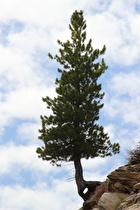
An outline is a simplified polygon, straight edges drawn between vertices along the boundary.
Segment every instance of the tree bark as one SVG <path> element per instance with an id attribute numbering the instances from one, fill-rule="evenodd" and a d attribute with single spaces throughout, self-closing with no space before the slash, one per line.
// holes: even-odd
<path id="1" fill-rule="evenodd" d="M 82 197 L 84 201 L 88 200 L 90 196 L 94 191 L 97 186 L 101 184 L 101 182 L 97 181 L 85 181 L 83 177 L 83 170 L 81 162 L 81 158 L 77 156 L 74 159 L 75 175 L 76 185 L 77 183 L 78 194 Z M 86 192 L 83 191 L 87 190 L 86 191 Z"/>
<path id="2" fill-rule="evenodd" d="M 74 158 L 75 173 L 75 178 L 77 186 L 79 196 L 80 195 L 85 201 L 84 195 L 85 185 L 85 181 L 83 177 L 83 171 L 81 163 L 81 160 L 78 156 Z"/>

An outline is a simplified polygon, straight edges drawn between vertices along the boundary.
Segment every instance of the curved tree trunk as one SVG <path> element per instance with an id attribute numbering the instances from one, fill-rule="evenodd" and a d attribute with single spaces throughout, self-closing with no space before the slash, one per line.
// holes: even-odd
<path id="1" fill-rule="evenodd" d="M 74 159 L 75 173 L 75 178 L 77 186 L 78 192 L 78 194 L 82 197 L 84 201 L 88 200 L 90 196 L 94 191 L 97 186 L 101 184 L 101 182 L 97 181 L 85 181 L 83 177 L 83 171 L 81 163 L 81 157 L 80 159 L 77 155 Z M 86 192 L 83 191 L 87 190 L 86 191 Z"/>

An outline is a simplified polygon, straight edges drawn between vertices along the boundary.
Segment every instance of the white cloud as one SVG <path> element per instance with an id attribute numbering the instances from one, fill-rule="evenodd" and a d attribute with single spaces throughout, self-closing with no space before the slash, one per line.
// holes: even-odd
<path id="1" fill-rule="evenodd" d="M 85 15 L 88 22 L 89 34 L 94 38 L 95 46 L 101 46 L 104 44 L 106 44 L 108 50 L 107 55 L 111 61 L 117 63 L 122 64 L 129 65 L 133 64 L 138 61 L 139 48 L 139 35 L 140 31 L 137 25 L 140 17 L 139 13 L 136 13 L 135 6 L 135 2 L 129 1 L 106 1 L 106 3 L 102 3 L 101 1 L 90 1 L 88 2 L 83 0 L 80 4 L 76 1 L 59 1 L 59 3 L 55 1 L 49 2 L 49 8 L 47 1 L 42 0 L 41 2 L 39 1 L 34 2 L 30 1 L 24 1 L 24 3 L 17 1 L 12 2 L 12 5 L 10 6 L 11 2 L 9 2 L 9 9 L 7 6 L 6 1 L 1 1 L 1 8 L 3 8 L 4 13 L 1 13 L 1 19 L 5 21 L 5 16 L 7 17 L 7 21 L 16 17 L 15 20 L 21 21 L 25 26 L 20 33 L 10 33 L 8 36 L 11 45 L 18 46 L 18 49 L 25 49 L 26 54 L 32 51 L 32 54 L 35 47 L 46 49 L 51 49 L 56 47 L 55 42 L 59 38 L 56 34 L 60 34 L 60 38 L 64 36 L 65 31 L 68 25 L 71 13 L 76 9 L 85 9 Z M 131 56 L 128 60 L 128 58 L 130 51 L 131 51 Z M 35 6 L 32 9 L 32 4 Z M 64 7 L 65 9 L 61 12 Z M 94 15 L 94 10 L 96 12 Z"/>
<path id="2" fill-rule="evenodd" d="M 20 124 L 18 127 L 17 131 L 17 135 L 21 142 L 30 142 L 28 143 L 33 144 L 35 143 L 35 139 L 37 139 L 38 135 L 39 135 L 38 130 L 41 126 L 40 124 L 41 124 L 41 120 L 40 123 L 29 123 L 30 122 Z"/>
<path id="3" fill-rule="evenodd" d="M 12 171 L 14 174 L 14 170 L 20 169 L 18 170 L 26 169 L 31 170 L 33 174 L 33 172 L 37 171 L 41 173 L 50 173 L 50 172 L 55 170 L 55 167 L 53 167 L 48 163 L 50 162 L 44 162 L 40 159 L 37 156 L 36 152 L 37 144 L 25 146 L 19 145 L 21 146 L 17 146 L 15 145 L 11 142 L 0 146 L 1 153 L 0 154 L 0 174 L 8 174 L 8 173 L 12 175 Z"/>
<path id="4" fill-rule="evenodd" d="M 130 0 L 125 0 L 123 1 L 119 0 L 116 0 L 112 1 L 112 2 L 109 8 L 109 11 L 113 13 L 118 16 L 125 17 L 129 16 L 128 15 L 128 13 L 132 13 L 132 12 L 134 13 L 135 12 L 134 9 L 135 9 L 134 5 L 135 5 L 133 0 L 133 2 Z"/>
<path id="5" fill-rule="evenodd" d="M 87 16 L 88 24 L 88 28 L 90 32 L 90 37 L 93 37 L 94 45 L 95 47 L 99 47 L 100 48 L 105 44 L 107 48 L 106 58 L 109 60 L 110 66 L 114 63 L 120 65 L 132 65 L 138 62 L 139 62 L 140 47 L 139 44 L 140 40 L 139 36 L 140 30 L 138 26 L 138 22 L 140 17 L 140 13 L 136 13 L 135 6 L 134 2 L 130 1 L 117 1 L 115 0 L 110 2 L 105 10 L 101 13 L 95 13 L 95 15 L 93 15 Z"/>
<path id="6" fill-rule="evenodd" d="M 34 85 L 39 83 L 41 78 L 37 77 L 38 72 L 34 72 L 36 71 L 35 65 L 32 62 L 26 55 L 22 54 L 20 54 L 17 50 L 17 53 L 14 49 L 10 48 L 0 47 L 1 58 L 2 60 L 0 63 L 0 75 L 2 79 L 0 84 L 0 88 L 4 89 L 4 90 L 19 89 L 19 87 L 25 87 Z M 34 67 L 34 71 L 33 73 L 33 69 Z"/>
<path id="7" fill-rule="evenodd" d="M 53 39 L 50 39 L 50 34 L 52 38 L 55 35 L 50 33 L 52 33 L 52 31 L 50 31 L 41 27 L 42 26 L 36 26 L 32 25 L 32 26 L 25 25 L 21 31 L 19 32 L 14 31 L 8 34 L 7 39 L 10 48 L 11 48 L 19 53 L 22 53 L 22 56 L 29 56 L 30 60 L 31 59 L 33 58 L 30 56 L 35 56 L 36 52 L 43 51 L 47 52 L 51 50 L 52 49 L 53 41 L 54 37 Z M 15 20 L 15 28 L 16 26 L 17 22 Z M 54 46 L 53 47 L 54 49 Z M 41 54 L 40 55 L 41 57 Z"/>
<path id="8" fill-rule="evenodd" d="M 114 136 L 115 138 L 114 134 L 115 136 L 115 125 L 113 124 L 108 124 L 108 125 L 104 127 L 105 132 L 108 133 L 109 133 L 110 140 L 111 139 L 115 139 Z"/>
<path id="9" fill-rule="evenodd" d="M 109 89 L 109 85 L 111 87 L 111 91 L 108 89 L 108 93 L 110 92 L 110 96 L 107 96 L 105 102 L 105 111 L 108 116 L 116 117 L 118 116 L 122 121 L 123 119 L 123 123 L 130 123 L 136 125 L 140 125 L 140 113 L 139 109 L 140 99 L 140 82 L 139 84 L 140 78 L 139 71 L 132 71 L 128 73 L 120 73 L 116 75 L 114 75 L 112 79 L 109 83 L 108 87 Z"/>
<path id="10" fill-rule="evenodd" d="M 71 183 L 64 182 L 60 181 L 55 181 L 55 185 L 53 189 L 49 189 L 47 185 L 43 183 L 38 183 L 38 185 L 31 188 L 26 188 L 21 186 L 15 185 L 10 187 L 6 186 L 0 186 L 0 209 L 3 210 L 24 210 L 28 210 L 32 209 L 36 210 L 40 209 L 42 210 L 46 210 L 47 208 L 57 210 L 62 210 L 65 206 L 65 210 L 77 209 L 80 208 L 81 203 L 80 199 L 76 198 L 76 197 L 73 184 Z"/>
<path id="11" fill-rule="evenodd" d="M 114 91 L 117 96 L 121 95 L 125 95 L 126 94 L 131 97 L 135 97 L 134 98 L 140 95 L 140 73 L 139 68 L 138 70 L 134 70 L 128 73 L 122 72 L 118 74 L 113 76 L 112 80 L 111 80 L 109 85 L 108 83 L 108 86 L 111 85 L 113 93 Z"/>
<path id="12" fill-rule="evenodd" d="M 50 114 L 50 110 L 46 110 L 46 105 L 41 99 L 47 95 L 51 96 L 49 97 L 54 97 L 55 95 L 55 91 L 53 87 L 48 87 L 41 85 L 43 86 L 37 87 L 27 87 L 12 91 L 3 95 L 3 98 L 1 102 L 0 100 L 0 113 L 1 117 L 0 126 L 1 135 L 3 135 L 5 130 L 5 126 L 10 126 L 13 121 L 17 119 L 24 120 L 34 120 L 35 122 L 39 122 L 41 126 L 40 115 L 49 114 Z M 28 129 L 29 128 L 25 129 L 28 130 Z"/>
<path id="13" fill-rule="evenodd" d="M 46 91 L 45 92 L 46 88 L 38 87 L 37 89 L 35 88 L 26 88 L 14 91 L 13 91 L 6 97 L 5 101 L 0 104 L 2 114 L 3 113 L 8 113 L 10 117 L 16 118 L 29 119 L 35 119 L 39 118 L 42 109 L 42 113 L 46 111 L 46 108 L 45 103 L 43 103 L 41 99 L 43 95 L 54 95 L 54 89 L 50 88 Z"/>

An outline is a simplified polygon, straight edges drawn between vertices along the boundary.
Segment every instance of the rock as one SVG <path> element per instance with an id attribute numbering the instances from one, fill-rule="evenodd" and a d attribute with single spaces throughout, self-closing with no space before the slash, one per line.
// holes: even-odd
<path id="1" fill-rule="evenodd" d="M 136 184 L 133 186 L 133 192 L 139 192 L 140 190 L 140 182 Z"/>
<path id="2" fill-rule="evenodd" d="M 140 210 L 140 204 L 135 204 L 131 206 L 124 210 Z"/>
<path id="3" fill-rule="evenodd" d="M 115 183 L 114 183 L 109 180 L 108 181 L 108 190 L 111 192 L 120 192 L 124 193 L 131 192 L 130 188 L 127 187 L 122 184 L 118 181 Z"/>
<path id="4" fill-rule="evenodd" d="M 116 170 L 112 172 L 107 176 L 110 182 L 109 185 L 109 191 L 114 191 L 116 189 L 116 191 L 119 191 L 118 188 L 115 188 L 115 186 L 114 184 L 118 182 L 123 186 L 120 187 L 124 188 L 123 190 L 121 189 L 120 191 L 127 192 L 131 192 L 133 188 L 134 185 L 140 182 L 140 164 L 136 164 L 138 165 L 127 165 L 120 167 Z"/>
<path id="5" fill-rule="evenodd" d="M 130 210 L 131 208 L 131 210 L 135 209 L 139 210 L 138 209 L 140 210 L 140 193 L 136 194 L 133 194 L 124 199 L 123 201 L 119 206 L 117 210 Z M 136 207 L 137 205 L 137 209 Z"/>
<path id="6" fill-rule="evenodd" d="M 107 182 L 103 182 L 95 189 L 94 193 L 90 198 L 90 199 L 85 202 L 84 201 L 83 208 L 85 210 L 89 210 L 94 207 L 95 208 L 97 206 L 99 199 L 102 195 L 103 193 L 107 192 Z"/>
<path id="7" fill-rule="evenodd" d="M 106 181 L 101 183 L 96 189 L 90 199 L 85 202 L 84 201 L 83 208 L 79 209 L 81 210 L 132 210 L 140 210 L 140 162 L 139 164 L 131 165 L 130 164 L 120 167 L 108 175 Z"/>
<path id="8" fill-rule="evenodd" d="M 120 193 L 104 193 L 99 200 L 98 205 L 100 210 L 116 210 L 117 208 L 120 204 L 122 200 L 128 196 L 128 194 Z"/>

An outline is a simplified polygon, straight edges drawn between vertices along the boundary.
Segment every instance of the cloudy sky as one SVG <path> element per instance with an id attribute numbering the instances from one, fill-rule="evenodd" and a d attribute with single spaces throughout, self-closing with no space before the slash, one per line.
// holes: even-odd
<path id="1" fill-rule="evenodd" d="M 126 150 L 132 148 L 140 139 L 140 62 L 140 0 L 50 0 L 0 0 L 0 210 L 44 210 L 48 209 L 57 210 L 77 210 L 82 204 L 82 199 L 78 197 L 74 180 L 73 181 L 74 172 L 72 163 L 64 163 L 61 168 L 54 167 L 38 158 L 35 150 L 41 143 L 38 139 L 38 129 L 41 127 L 40 114 L 50 114 L 46 109 L 46 105 L 42 102 L 41 98 L 47 95 L 53 97 L 55 93 L 54 79 L 58 76 L 57 69 L 57 63 L 50 60 L 47 56 L 48 52 L 55 54 L 58 50 L 57 39 L 65 41 L 70 37 L 68 26 L 71 15 L 76 10 L 83 10 L 85 18 L 87 22 L 87 32 L 88 38 L 92 38 L 94 48 L 100 48 L 105 44 L 107 48 L 105 56 L 105 60 L 109 68 L 101 79 L 103 89 L 106 93 L 104 100 L 104 107 L 100 114 L 100 123 L 104 126 L 110 137 L 112 142 L 119 142 L 121 146 L 121 153 L 108 158 L 101 159 L 99 158 L 91 159 L 87 161 L 83 160 L 84 175 L 87 180 L 105 180 L 107 174 L 116 168 L 126 163 Z"/>

